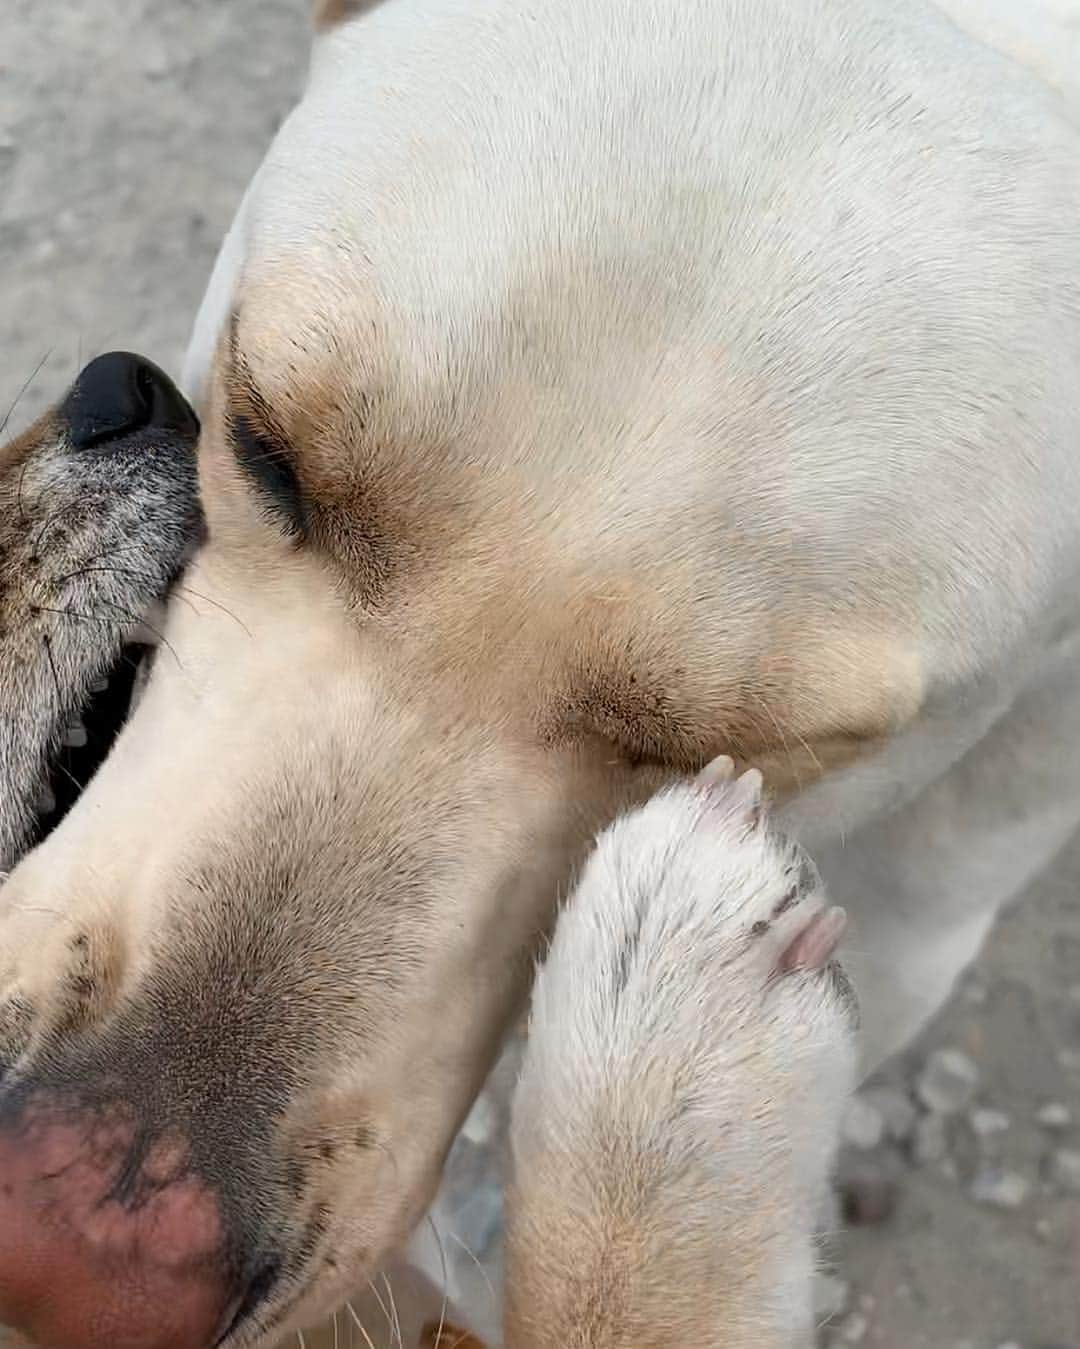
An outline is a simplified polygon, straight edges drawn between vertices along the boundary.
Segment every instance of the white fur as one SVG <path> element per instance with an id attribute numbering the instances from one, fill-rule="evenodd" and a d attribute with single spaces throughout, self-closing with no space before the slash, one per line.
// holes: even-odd
<path id="1" fill-rule="evenodd" d="M 731 784 L 712 797 L 693 786 L 671 790 L 606 830 L 559 922 L 553 946 L 535 989 L 529 1046 L 515 1104 L 512 1140 L 517 1193 L 511 1219 L 510 1293 L 522 1282 L 536 1318 L 575 1324 L 575 1303 L 588 1303 L 588 1261 L 604 1262 L 603 1236 L 611 1222 L 628 1224 L 650 1255 L 630 1275 L 627 1303 L 599 1312 L 595 1343 L 630 1343 L 627 1320 L 663 1339 L 664 1317 L 671 1317 L 672 1342 L 735 1343 L 754 1325 L 767 1342 L 788 1345 L 809 1332 L 813 1225 L 821 1210 L 840 1117 L 855 1071 L 853 1011 L 827 971 L 778 973 L 778 958 L 823 901 L 814 873 L 803 870 L 798 900 L 778 917 L 773 913 L 800 874 L 799 852 L 749 819 L 743 785 Z M 581 1248 L 565 1249 L 568 1230 L 582 1230 Z"/>
<path id="2" fill-rule="evenodd" d="M 1062 752 L 1080 723 L 1074 656 L 1080 637 L 1080 153 L 1059 98 L 919 0 L 392 0 L 318 39 L 308 91 L 260 169 L 216 270 L 187 364 L 187 386 L 201 392 L 229 306 L 240 299 L 239 340 L 265 400 L 342 469 L 356 448 L 386 494 L 371 508 L 421 521 L 396 554 L 402 587 L 374 614 L 344 613 L 321 554 L 283 543 L 243 493 L 223 434 L 203 451 L 210 538 L 196 578 L 218 616 L 172 614 L 170 636 L 186 660 L 184 680 L 161 672 L 112 759 L 60 834 L 7 887 L 40 912 L 100 886 L 139 933 L 167 902 L 182 840 L 198 839 L 212 801 L 234 853 L 257 846 L 236 781 L 291 788 L 300 811 L 319 776 L 337 774 L 317 800 L 348 803 L 352 846 L 375 865 L 385 825 L 405 856 L 435 856 L 413 802 L 468 805 L 437 855 L 462 861 L 460 882 L 410 934 L 433 973 L 355 1065 L 357 1082 L 384 1105 L 392 1152 L 413 1162 L 410 1194 L 378 1175 L 383 1207 L 338 1201 L 333 1239 L 347 1261 L 384 1249 L 435 1167 L 512 996 L 500 979 L 526 940 L 525 894 L 549 896 L 586 754 L 537 769 L 527 709 L 547 708 L 546 671 L 573 679 L 572 644 L 616 685 L 627 649 L 674 714 L 706 736 L 763 666 L 791 697 L 786 716 L 756 708 L 784 763 L 809 739 L 882 737 L 881 748 L 794 797 L 780 821 L 814 852 L 833 897 L 852 912 L 870 1064 L 891 1051 L 937 1006 L 994 917 L 1080 819 L 1080 758 Z M 565 1011 L 541 986 L 539 1063 L 567 1108 L 598 1033 L 623 1065 L 659 1046 L 706 1078 L 724 1053 L 687 1035 L 687 998 L 787 1075 L 789 1016 L 749 1017 L 764 976 L 750 955 L 726 993 L 682 961 L 660 906 L 647 912 L 642 982 L 607 1002 L 568 948 L 572 1032 L 582 1052 L 564 1065 L 541 1048 Z M 820 1181 L 823 1131 L 787 1095 L 774 1127 L 811 1148 L 784 1193 L 796 1198 Z M 683 917 L 705 953 L 727 960 L 736 888 L 706 931 L 692 854 Z M 636 911 L 619 875 L 611 927 L 571 909 L 568 927 L 610 961 Z M 494 839 L 539 862 L 512 906 L 497 887 Z M 671 1018 L 644 1047 L 621 1016 L 657 988 Z M 620 743 L 588 781 L 600 816 L 611 807 L 601 788 L 637 759 Z M 339 1283 L 316 1281 L 289 1326 L 324 1309 Z M 703 1118 L 756 1088 L 733 1069 Z M 431 765 L 442 713 L 469 731 Z M 736 876 L 760 896 L 766 874 L 744 856 Z M 132 800 L 170 809 L 168 839 Z M 780 1234 L 802 1243 L 802 1202 Z M 429 1093 L 421 1108 L 403 1087 L 411 1072 Z M 752 1138 L 732 1140 L 751 1175 Z M 620 825 L 599 854 L 620 856 Z M 410 776 L 423 761 L 441 789 Z"/>
<path id="3" fill-rule="evenodd" d="M 526 257 L 575 277 L 595 320 L 576 346 L 560 339 L 583 320 L 572 281 L 534 294 L 525 320 L 572 408 L 558 456 L 533 466 L 536 483 L 571 468 L 587 425 L 591 453 L 613 456 L 611 408 L 631 422 L 662 395 L 662 468 L 643 485 L 611 477 L 612 498 L 639 494 L 652 528 L 666 531 L 674 550 L 690 547 L 675 523 L 689 498 L 719 503 L 704 546 L 719 557 L 734 546 L 730 523 L 751 521 L 764 534 L 813 518 L 843 583 L 829 601 L 838 616 L 906 585 L 924 696 L 921 718 L 870 759 L 799 794 L 780 819 L 813 848 L 835 898 L 851 910 L 870 1065 L 898 1047 L 946 996 L 956 974 L 975 954 L 997 910 L 1046 862 L 1080 818 L 1078 757 L 1054 751 L 1080 723 L 1080 702 L 1071 677 L 1080 539 L 1080 338 L 1077 141 L 1035 82 L 921 3 L 689 3 L 553 0 L 521 7 L 487 0 L 390 0 L 365 18 L 319 39 L 309 93 L 267 159 L 219 266 L 188 359 L 188 385 L 199 385 L 238 278 L 299 258 L 312 287 L 366 321 L 370 294 L 378 293 L 379 336 L 423 399 L 438 380 L 450 334 L 455 374 L 482 405 L 486 373 L 497 394 L 500 308 Z M 1077 5 L 943 1 L 957 22 L 1049 79 L 1075 105 Z M 742 613 L 777 580 L 755 557 L 714 596 L 720 613 Z M 891 155 L 910 162 L 910 191 L 899 213 L 877 193 Z M 854 235 L 835 211 L 829 177 L 859 190 L 868 209 Z M 997 184 L 993 211 L 967 212 L 975 181 Z M 782 392 L 768 407 L 747 397 L 764 370 Z M 800 113 L 800 72 L 814 62 L 814 97 Z M 629 247 L 644 271 L 602 267 Z M 592 546 L 609 518 L 587 530 L 576 516 L 568 527 Z M 764 233 L 739 228 L 753 207 L 771 223 Z M 917 560 L 899 577 L 882 561 L 898 553 Z M 899 393 L 912 411 L 903 425 L 890 416 Z M 995 786 L 1005 771 L 1015 787 L 1004 807 Z M 787 118 L 791 139 L 776 145 L 769 128 Z M 769 316 L 771 347 L 758 346 L 761 315 Z M 700 53 L 700 70 L 687 74 L 685 52 Z M 917 95 L 893 98 L 892 81 Z"/>

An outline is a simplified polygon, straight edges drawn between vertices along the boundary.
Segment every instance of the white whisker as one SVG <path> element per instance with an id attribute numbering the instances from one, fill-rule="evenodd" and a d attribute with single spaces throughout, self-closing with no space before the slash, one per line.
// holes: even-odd
<path id="1" fill-rule="evenodd" d="M 371 1338 L 355 1310 L 350 1302 L 346 1302 L 345 1306 L 351 1316 L 353 1321 L 362 1334 L 369 1349 L 376 1349 Z"/>
<path id="2" fill-rule="evenodd" d="M 441 1349 L 442 1336 L 445 1325 L 445 1319 L 448 1302 L 448 1271 L 444 1245 L 433 1218 L 428 1214 L 428 1221 L 439 1247 L 442 1273 L 443 1293 L 439 1321 L 434 1344 L 434 1349 Z"/>
<path id="3" fill-rule="evenodd" d="M 451 1232 L 449 1235 L 451 1240 L 456 1242 L 470 1259 L 475 1264 L 485 1283 L 493 1304 L 497 1301 L 495 1290 L 488 1274 L 482 1263 L 461 1238 Z"/>
<path id="4" fill-rule="evenodd" d="M 385 1286 L 393 1315 L 393 1324 L 397 1339 L 397 1343 L 400 1349 L 404 1349 L 400 1320 L 399 1319 L 393 1292 L 388 1276 L 383 1272 L 381 1277 Z"/>
<path id="5" fill-rule="evenodd" d="M 370 1289 L 386 1319 L 392 1338 L 393 1328 L 393 1324 L 392 1319 L 386 1305 L 370 1277 L 367 1281 Z"/>

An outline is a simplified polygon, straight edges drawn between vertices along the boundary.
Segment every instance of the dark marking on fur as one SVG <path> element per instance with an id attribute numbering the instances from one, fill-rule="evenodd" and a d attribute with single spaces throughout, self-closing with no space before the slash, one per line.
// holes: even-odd
<path id="1" fill-rule="evenodd" d="M 286 1184 L 292 1194 L 297 1197 L 301 1196 L 306 1186 L 306 1175 L 302 1164 L 295 1159 L 291 1159 L 286 1165 L 285 1176 Z"/>
<path id="2" fill-rule="evenodd" d="M 772 914 L 773 918 L 777 918 L 794 906 L 798 902 L 800 895 L 800 889 L 796 882 L 785 894 L 775 907 Z"/>
<path id="3" fill-rule="evenodd" d="M 240 411 L 228 416 L 227 433 L 238 462 L 270 504 L 290 534 L 301 534 L 304 529 L 305 513 L 299 485 L 288 448 L 273 432 L 257 425 L 252 416 Z"/>
<path id="4" fill-rule="evenodd" d="M 305 531 L 306 513 L 291 446 L 268 403 L 255 381 L 237 340 L 237 320 L 234 312 L 230 328 L 230 365 L 227 383 L 228 409 L 226 415 L 226 431 L 237 461 L 259 491 L 289 534 L 301 535 Z"/>
<path id="5" fill-rule="evenodd" d="M 313 9 L 313 22 L 317 31 L 322 32 L 355 18 L 376 6 L 380 0 L 316 0 Z"/>
<path id="6" fill-rule="evenodd" d="M 70 978 L 70 987 L 78 999 L 82 1001 L 89 1001 L 97 991 L 97 983 L 93 976 L 85 972 L 75 972 Z"/>
<path id="7" fill-rule="evenodd" d="M 674 765 L 688 772 L 712 755 L 716 745 L 705 742 L 696 721 L 668 695 L 662 682 L 646 679 L 633 669 L 619 670 L 614 662 L 611 669 L 591 668 L 572 673 L 567 691 L 548 708 L 540 729 L 542 739 L 549 744 L 567 743 L 595 734 L 618 748 L 628 760 L 636 764 L 655 762 Z"/>

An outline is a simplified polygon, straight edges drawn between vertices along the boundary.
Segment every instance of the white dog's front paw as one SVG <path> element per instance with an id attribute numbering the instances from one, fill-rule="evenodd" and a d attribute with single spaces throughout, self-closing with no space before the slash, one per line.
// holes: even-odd
<path id="1" fill-rule="evenodd" d="M 717 761 L 692 782 L 666 791 L 604 831 L 562 916 L 535 991 L 529 1048 L 513 1114 L 515 1187 L 510 1232 L 514 1271 L 506 1289 L 514 1323 L 539 1326 L 515 1288 L 524 1269 L 531 1289 L 542 1289 L 544 1343 L 566 1342 L 574 1315 L 611 1262 L 628 1264 L 620 1285 L 630 1304 L 620 1309 L 647 1333 L 650 1317 L 670 1315 L 672 1287 L 695 1293 L 671 1342 L 704 1335 L 708 1343 L 721 1321 L 731 1329 L 764 1316 L 771 1328 L 760 1343 L 788 1343 L 808 1328 L 813 1221 L 827 1182 L 839 1122 L 854 1076 L 855 999 L 834 955 L 844 926 L 842 911 L 828 907 L 818 873 L 798 845 L 770 831 L 757 772 L 735 777 L 729 760 Z"/>
<path id="2" fill-rule="evenodd" d="M 531 1056 L 542 1055 L 548 1038 L 570 1073 L 597 1059 L 590 1049 L 605 1046 L 618 1062 L 655 1054 L 660 1043 L 679 1059 L 720 1063 L 745 1049 L 796 1072 L 807 1055 L 850 1057 L 855 1015 L 854 997 L 834 955 L 845 925 L 842 910 L 829 907 L 816 868 L 799 846 L 769 829 L 760 775 L 752 770 L 736 778 L 729 759 L 716 760 L 692 782 L 665 791 L 603 832 L 563 915 L 534 996 Z M 739 1074 L 726 1073 L 716 1092 L 739 1090 Z"/>

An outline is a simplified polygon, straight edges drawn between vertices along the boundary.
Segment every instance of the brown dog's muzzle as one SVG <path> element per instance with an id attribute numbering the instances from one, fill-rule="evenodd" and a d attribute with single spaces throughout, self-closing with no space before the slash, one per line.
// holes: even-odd
<path id="1" fill-rule="evenodd" d="M 274 1174 L 271 1120 L 277 1110 L 239 1064 L 240 1081 L 230 1085 L 209 1052 L 200 1065 L 194 1045 L 186 1052 L 176 1022 L 121 1014 L 109 1032 L 88 1026 L 73 1040 L 53 1043 L 0 1086 L 0 1320 L 45 1349 L 208 1349 L 274 1285 L 281 1266 L 267 1233 L 267 1212 L 281 1207 Z"/>
<path id="2" fill-rule="evenodd" d="M 51 1349 L 200 1349 L 213 1341 L 235 1297 L 222 1258 L 224 1230 L 220 1203 L 209 1185 L 187 1170 L 183 1144 L 164 1140 L 140 1153 L 137 1125 L 122 1112 L 104 1113 L 90 1124 L 38 1100 L 0 1134 L 0 1318 Z"/>

